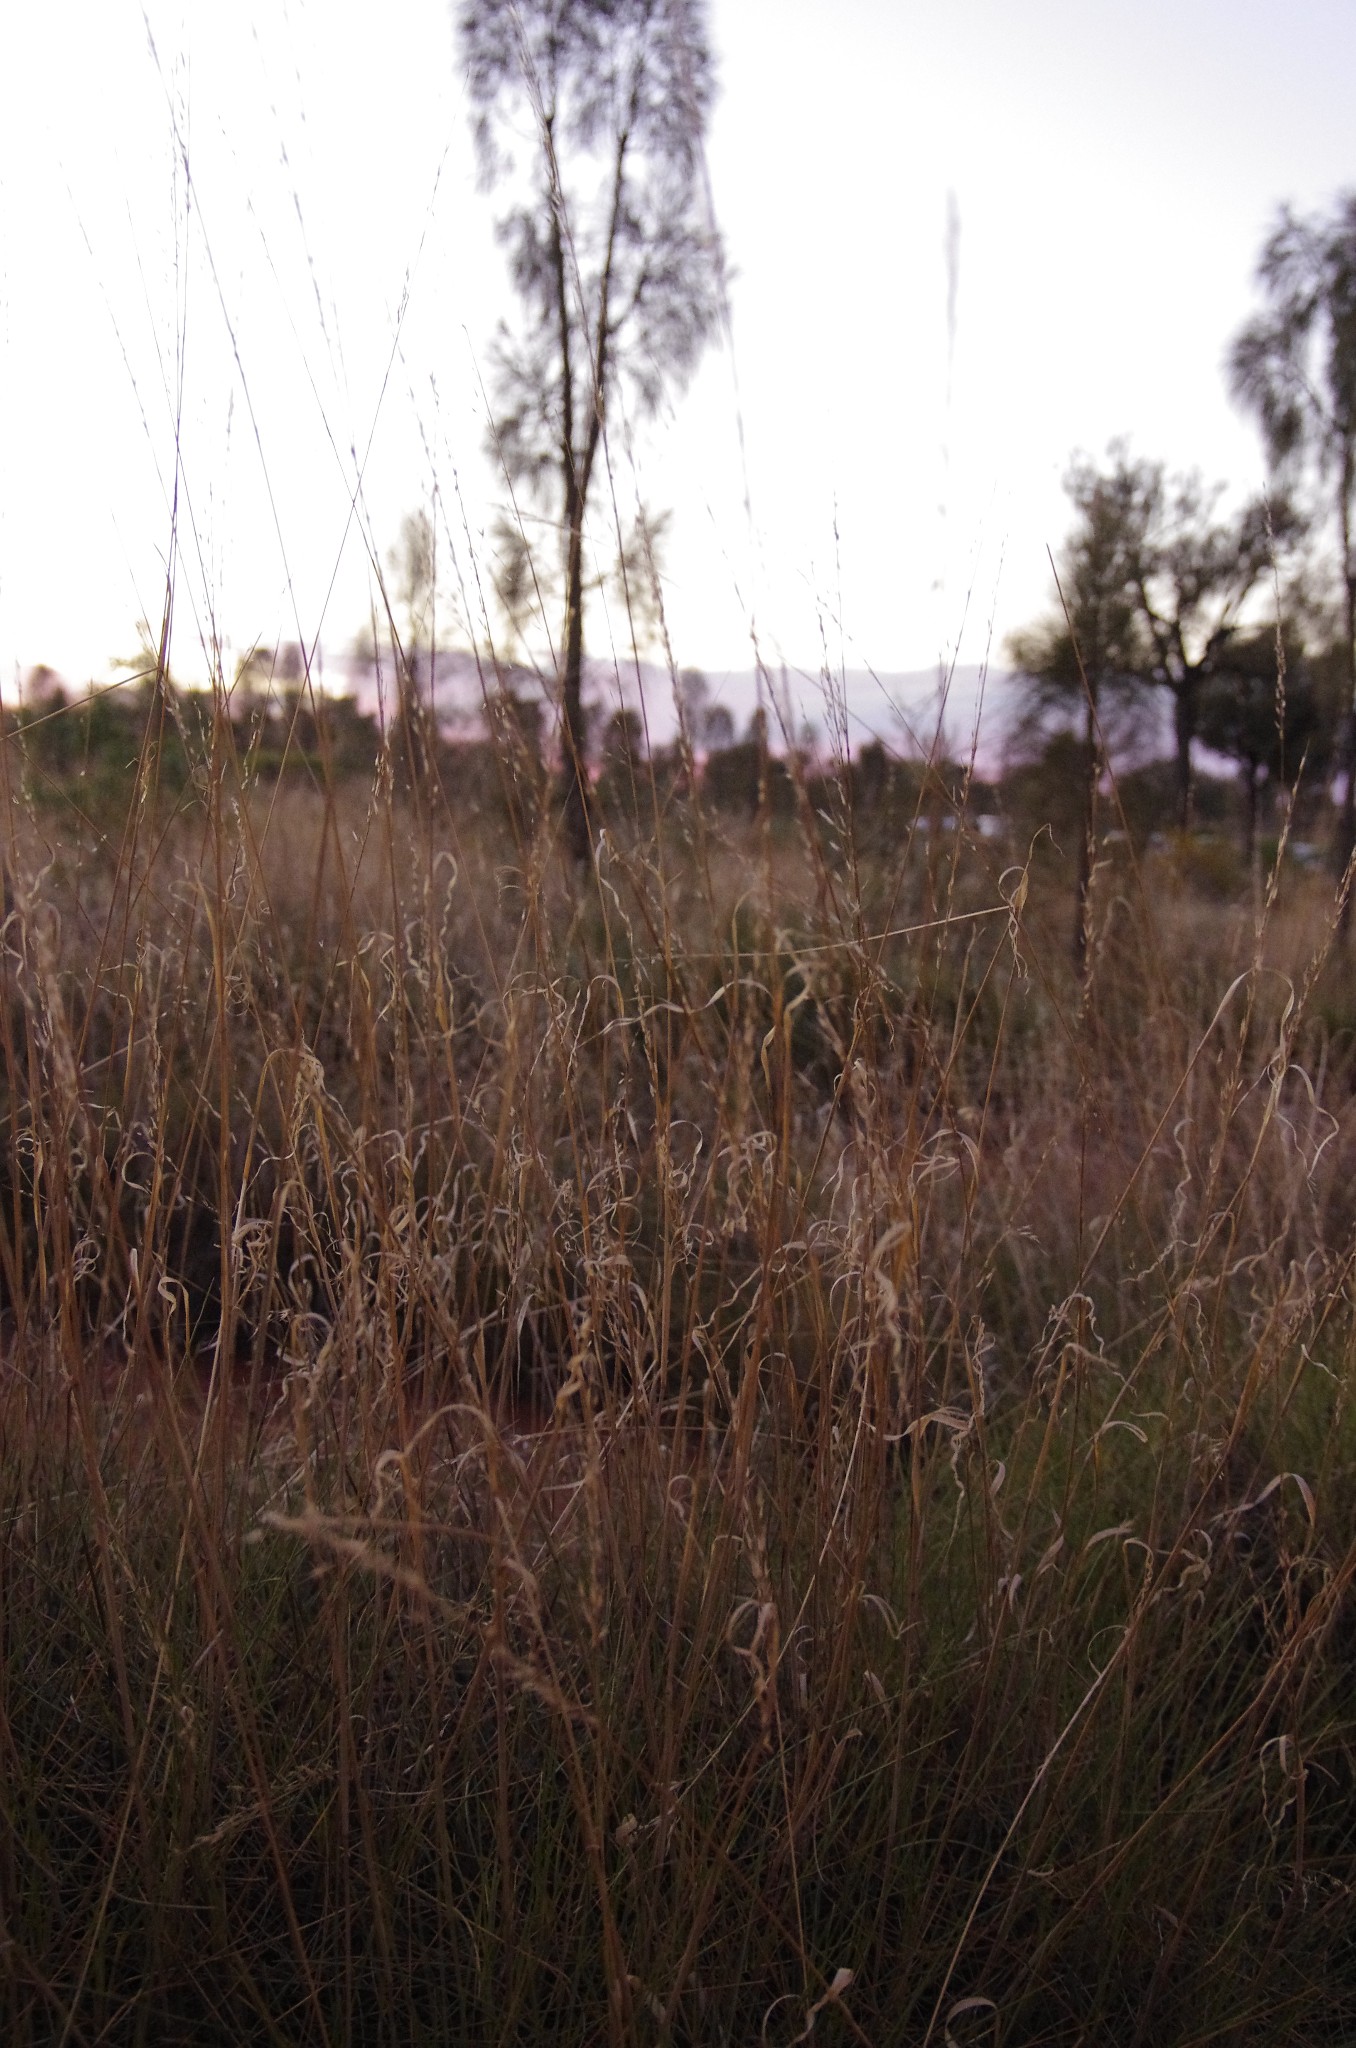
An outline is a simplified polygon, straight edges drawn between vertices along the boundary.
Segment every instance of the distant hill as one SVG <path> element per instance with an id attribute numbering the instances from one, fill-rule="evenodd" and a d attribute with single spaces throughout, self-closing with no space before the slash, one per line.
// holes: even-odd
<path id="1" fill-rule="evenodd" d="M 937 745 L 956 759 L 968 757 L 973 745 L 981 771 L 995 773 L 999 766 L 1012 711 L 1011 677 L 1004 671 L 961 664 L 951 673 L 943 694 L 937 669 L 875 673 L 851 668 L 829 688 L 821 678 L 781 668 L 762 677 L 761 698 L 767 704 L 774 736 L 828 744 L 843 715 L 853 751 L 876 738 L 900 753 L 927 754 Z M 594 658 L 586 666 L 586 697 L 603 714 L 624 706 L 642 713 L 651 746 L 667 743 L 678 727 L 672 677 L 656 663 L 613 665 Z M 491 665 L 462 650 L 439 651 L 433 684 L 440 722 L 453 731 L 475 720 L 484 690 L 496 687 Z M 742 737 L 760 700 L 760 678 L 754 669 L 704 671 L 710 706 L 724 706 Z M 370 663 L 349 663 L 346 682 L 367 709 L 391 695 L 390 673 L 382 681 Z M 549 694 L 549 682 L 529 668 L 513 667 L 504 672 L 513 689 Z"/>
<path id="2" fill-rule="evenodd" d="M 998 766 L 1010 713 L 1008 675 L 972 664 L 956 667 L 943 687 L 936 669 L 878 673 L 852 668 L 835 680 L 831 690 L 821 678 L 780 669 L 763 681 L 774 728 L 785 726 L 788 737 L 797 737 L 805 727 L 820 744 L 826 741 L 845 712 L 848 741 L 853 750 L 876 738 L 897 752 L 927 754 L 938 748 L 954 757 L 968 757 L 977 735 L 977 760 L 990 770 Z M 759 679 L 753 670 L 706 672 L 712 702 L 726 705 L 742 732 L 759 701 Z M 669 718 L 673 717 L 670 689 Z"/>

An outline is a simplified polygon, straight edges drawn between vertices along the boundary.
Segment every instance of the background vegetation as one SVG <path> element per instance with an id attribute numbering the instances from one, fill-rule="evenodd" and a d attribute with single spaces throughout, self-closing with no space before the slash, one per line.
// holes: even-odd
<path id="1" fill-rule="evenodd" d="M 1270 850 L 1259 899 L 1226 836 L 1151 844 L 1134 824 L 1094 862 L 1083 980 L 1068 965 L 1075 858 L 1030 825 L 1039 796 L 876 752 L 811 773 L 754 741 L 705 764 L 616 747 L 597 785 L 597 866 L 577 880 L 520 732 L 415 768 L 346 710 L 183 698 L 156 672 L 120 693 L 13 721 L 5 731 L 0 1444 L 0 1993 L 7 2040 L 684 2040 L 1071 2041 L 1342 2040 L 1354 2030 L 1353 1859 L 1352 969 L 1335 944 L 1332 883 Z"/>
<path id="2" fill-rule="evenodd" d="M 1297 494 L 1323 487 L 1341 545 L 1335 604 L 1297 552 L 1314 518 L 1277 497 L 1227 520 L 1201 485 L 1128 457 L 1075 464 L 1057 607 L 1019 643 L 1032 742 L 1005 775 L 848 744 L 844 677 L 823 677 L 829 746 L 817 755 L 759 715 L 739 737 L 692 676 L 673 675 L 678 738 L 654 752 L 626 713 L 591 734 L 583 702 L 584 507 L 623 370 L 642 409 L 691 365 L 719 316 L 720 255 L 697 174 L 708 83 L 675 0 L 653 45 L 634 6 L 518 12 L 548 35 L 529 65 L 499 7 L 460 10 L 487 124 L 528 85 L 529 200 L 504 217 L 526 324 L 500 361 L 505 474 L 563 509 L 557 733 L 523 672 L 485 658 L 480 736 L 453 740 L 430 719 L 436 533 L 409 520 L 385 611 L 394 681 L 390 727 L 314 690 L 303 652 L 260 648 L 198 693 L 168 675 L 169 614 L 120 685 L 75 699 L 40 672 L 0 730 L 0 2012 L 7 2042 L 530 2042 L 1291 2043 L 1356 2039 L 1356 1424 L 1352 1410 L 1356 980 L 1345 932 L 1352 808 L 1350 459 L 1345 201 L 1328 223 L 1282 221 L 1263 259 L 1267 313 L 1239 339 L 1232 369 Z M 566 143 L 613 162 L 603 234 L 569 254 Z M 1157 694 L 1172 710 L 1174 752 L 1115 778 L 1113 740 Z M 1199 740 L 1240 764 L 1239 785 L 1201 774 Z M 685 91 L 640 94 L 648 47 Z M 656 578 L 645 518 L 621 571 Z M 613 283 L 649 338 L 626 358 Z"/>

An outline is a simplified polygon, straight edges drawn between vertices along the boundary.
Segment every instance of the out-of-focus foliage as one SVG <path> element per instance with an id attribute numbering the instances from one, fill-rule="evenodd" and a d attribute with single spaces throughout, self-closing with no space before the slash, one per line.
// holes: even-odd
<path id="1" fill-rule="evenodd" d="M 1346 774 L 1338 863 L 1344 868 L 1356 841 L 1356 537 L 1352 532 L 1356 513 L 1356 191 L 1341 195 L 1328 214 L 1301 216 L 1284 207 L 1263 248 L 1257 267 L 1257 283 L 1266 304 L 1235 337 L 1228 364 L 1234 397 L 1258 419 L 1271 465 L 1279 477 L 1295 485 L 1306 481 L 1326 497 L 1338 549 L 1342 604 L 1342 646 L 1345 658 L 1343 755 Z"/>

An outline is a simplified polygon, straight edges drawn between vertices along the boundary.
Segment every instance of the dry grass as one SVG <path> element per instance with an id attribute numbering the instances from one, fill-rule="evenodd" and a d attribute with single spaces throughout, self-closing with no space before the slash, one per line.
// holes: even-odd
<path id="1" fill-rule="evenodd" d="M 323 779 L 250 784 L 219 706 L 184 794 L 159 791 L 154 720 L 125 807 L 101 834 L 33 791 L 7 742 L 0 953 L 0 2024 L 7 2042 L 760 2041 L 1208 2043 L 1355 2039 L 1356 1422 L 1352 1416 L 1353 1113 L 1345 1023 L 1356 1002 L 1320 883 L 1295 878 L 1264 911 L 1205 902 L 1179 874 L 1105 871 L 1089 990 L 1064 969 L 1064 882 L 958 830 L 870 848 L 849 814 L 727 826 L 676 800 L 647 829 L 610 828 L 595 883 L 573 883 L 546 827 L 516 834 L 497 799 Z"/>

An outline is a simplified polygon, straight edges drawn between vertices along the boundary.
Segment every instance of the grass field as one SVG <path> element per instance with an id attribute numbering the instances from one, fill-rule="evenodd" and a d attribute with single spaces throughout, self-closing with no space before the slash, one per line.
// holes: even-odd
<path id="1" fill-rule="evenodd" d="M 12 728 L 0 753 L 0 2032 L 7 2043 L 938 2043 L 1234 2044 L 1356 2042 L 1356 1413 L 1352 1412 L 1356 972 L 1335 928 L 1331 883 L 1284 862 L 1255 889 L 1205 888 L 1190 848 L 1114 853 L 1097 873 L 1088 982 L 1067 965 L 1071 861 L 971 827 L 964 791 L 922 793 L 913 826 L 883 834 L 831 779 L 741 819 L 646 780 L 604 822 L 596 877 L 576 877 L 511 772 L 410 788 L 402 766 L 262 774 L 216 703 L 185 735 L 158 693 L 119 786 L 41 774 Z"/>

